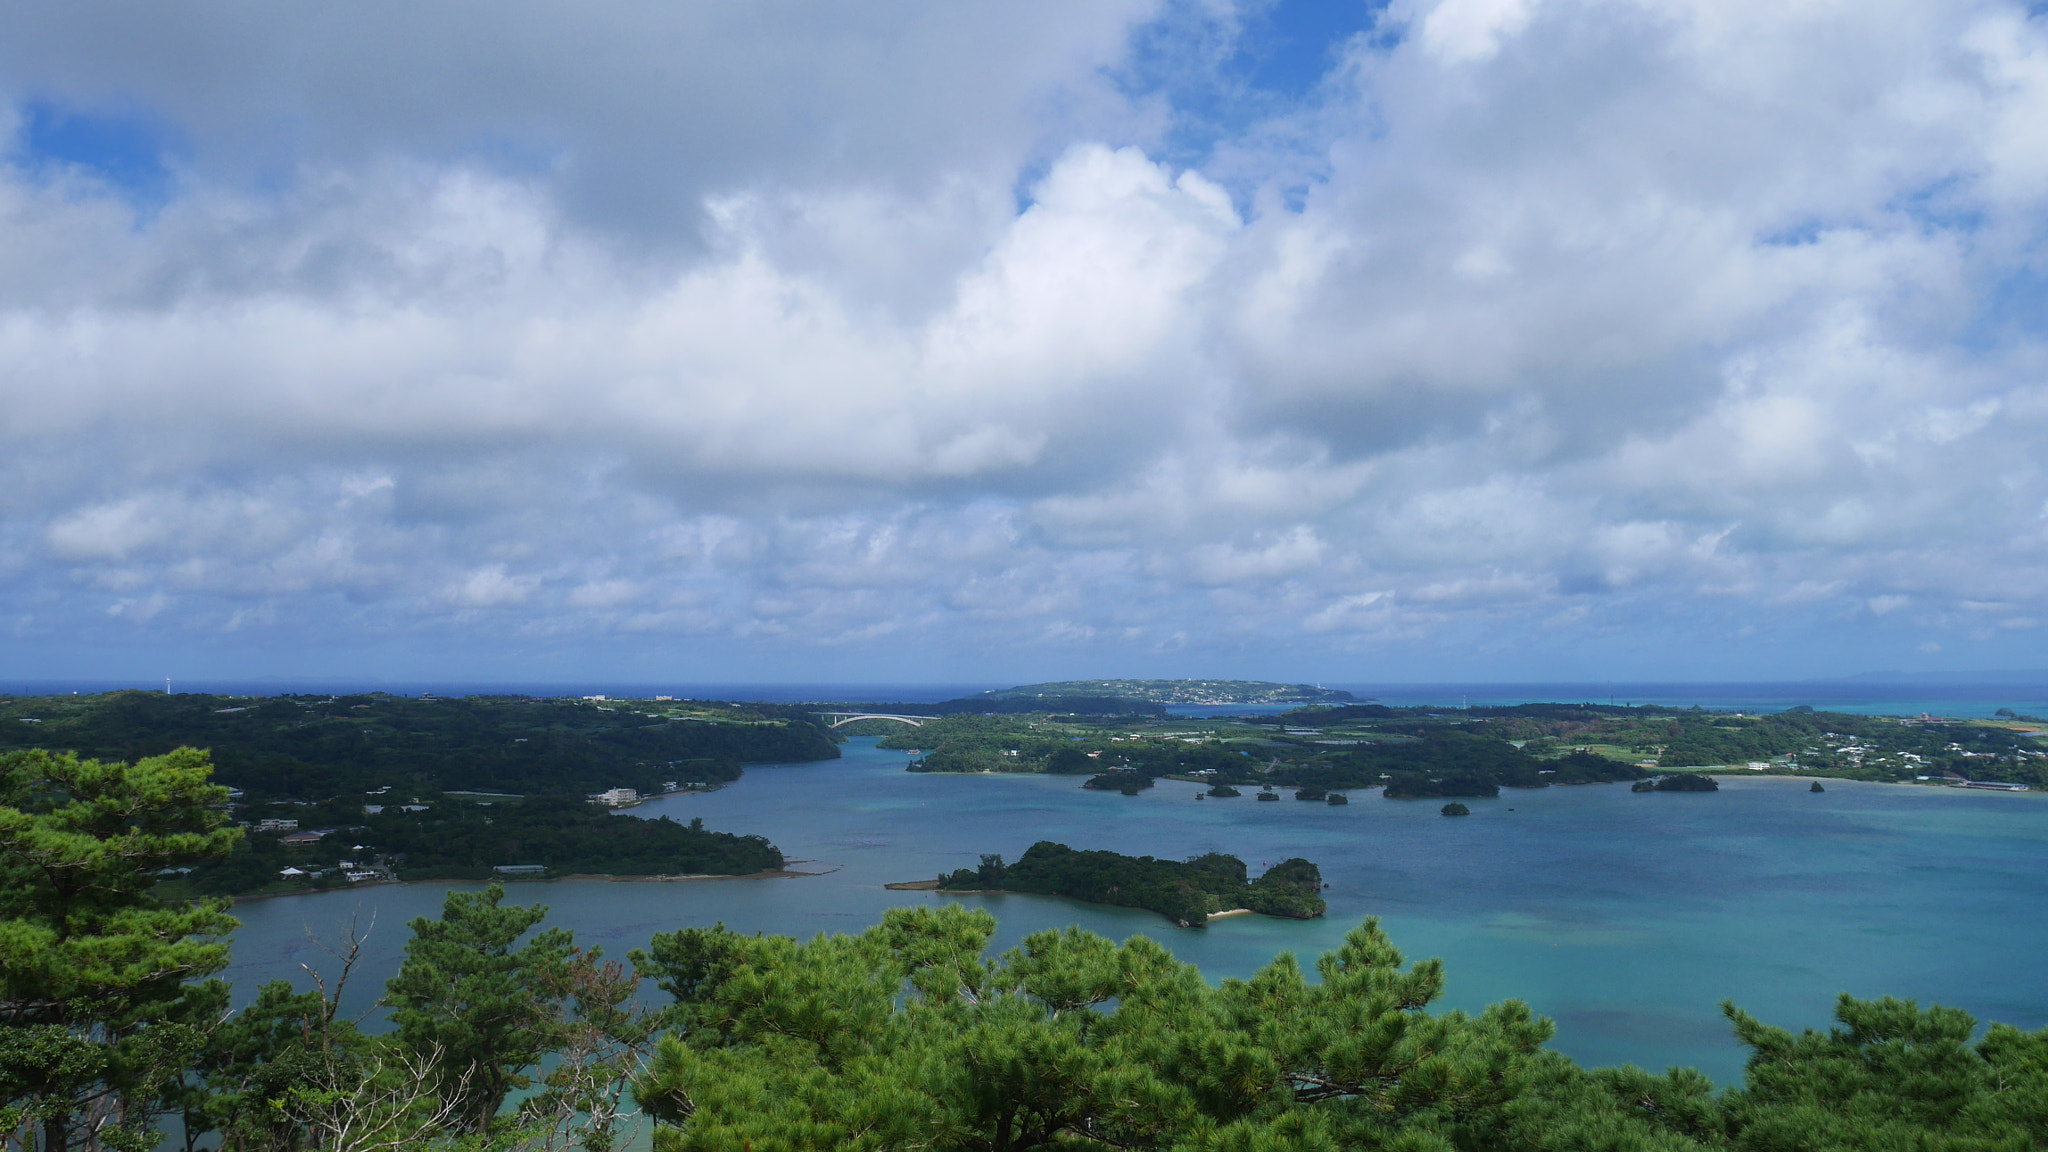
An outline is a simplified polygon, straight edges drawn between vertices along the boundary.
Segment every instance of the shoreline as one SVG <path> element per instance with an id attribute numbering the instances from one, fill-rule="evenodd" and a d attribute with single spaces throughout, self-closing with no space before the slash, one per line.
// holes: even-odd
<path id="1" fill-rule="evenodd" d="M 660 883 L 775 879 L 822 876 L 836 873 L 843 866 L 833 866 L 822 871 L 805 871 L 788 868 L 789 864 L 818 863 L 810 860 L 788 860 L 784 867 L 743 874 L 598 874 L 581 873 L 539 877 L 521 876 L 498 876 L 486 881 L 448 878 L 407 880 L 393 879 L 366 881 L 320 889 L 307 888 L 290 891 L 251 893 L 227 897 L 233 903 L 296 896 L 335 894 L 388 886 L 444 884 L 487 884 L 493 882 L 509 884 L 551 883 L 570 880 L 633 883 Z"/>
<path id="2" fill-rule="evenodd" d="M 1133 905 L 1120 905 L 1087 900 L 1080 897 L 1051 893 L 1014 892 L 1006 889 L 946 889 L 940 887 L 940 881 L 934 880 L 888 883 L 883 886 L 888 891 L 920 891 L 949 896 L 1014 895 L 1069 901 L 1093 907 L 1121 909 L 1138 912 L 1146 912 L 1164 917 L 1180 928 L 1192 930 L 1220 918 L 1247 915 L 1262 915 L 1253 908 L 1236 908 L 1210 913 L 1205 918 L 1203 925 L 1192 925 L 1185 921 L 1173 920 L 1157 910 Z M 1299 920 L 1316 918 L 1282 916 L 1270 916 L 1278 920 Z"/>
<path id="3" fill-rule="evenodd" d="M 1734 780 L 1780 779 L 1821 782 L 1825 784 L 1857 784 L 1985 795 L 2048 796 L 2048 789 L 2029 786 L 2025 791 L 1990 788 L 1972 788 L 1956 781 L 1886 780 L 1863 780 L 1847 777 L 1732 769 L 1727 766 L 1716 766 L 1711 768 L 1660 770 L 1660 774 L 1668 775 L 1682 773 Z"/>

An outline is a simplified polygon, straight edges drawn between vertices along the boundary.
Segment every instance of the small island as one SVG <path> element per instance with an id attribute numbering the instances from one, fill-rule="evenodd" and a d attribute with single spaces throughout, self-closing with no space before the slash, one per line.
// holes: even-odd
<path id="1" fill-rule="evenodd" d="M 1311 919 L 1323 916 L 1327 907 L 1320 894 L 1323 884 L 1317 865 L 1298 857 L 1275 864 L 1256 880 L 1249 879 L 1245 863 L 1234 856 L 1212 853 L 1182 861 L 1128 856 L 1108 851 L 1077 850 L 1059 843 L 1041 841 L 1031 846 L 1014 864 L 1005 864 L 1000 855 L 984 855 L 979 869 L 961 869 L 927 883 L 944 892 L 1007 892 L 1064 896 L 1088 902 L 1156 911 L 1184 927 L 1203 927 L 1211 915 L 1249 911 L 1282 918 Z"/>

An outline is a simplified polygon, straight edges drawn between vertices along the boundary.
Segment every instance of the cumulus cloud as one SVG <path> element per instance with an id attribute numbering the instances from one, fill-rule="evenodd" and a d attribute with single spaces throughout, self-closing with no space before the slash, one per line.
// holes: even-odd
<path id="1" fill-rule="evenodd" d="M 1391 6 L 1301 98 L 1271 99 L 1188 163 L 1173 91 L 1133 88 L 1126 65 L 1186 9 L 1153 3 L 909 6 L 859 13 L 791 0 L 775 4 L 505 9 L 488 29 L 417 7 L 371 4 L 348 17 L 211 4 L 114 20 L 95 2 L 40 10 L 0 47 L 15 159 L 0 171 L 0 599 L 20 658 L 206 643 L 222 657 L 310 643 L 387 660 L 394 638 L 431 636 L 448 669 L 490 670 L 505 651 L 606 653 L 709 677 L 861 671 L 870 679 L 1253 668 L 1321 679 L 1557 674 L 1594 664 L 1645 675 L 1826 673 L 1919 657 L 2013 664 L 2048 599 L 2048 392 L 2040 317 L 2048 26 L 2004 3 L 1700 4 L 1676 0 L 1423 0 Z M 35 157 L 33 115 L 124 116 L 155 133 L 170 191 L 146 204 L 89 161 Z"/>

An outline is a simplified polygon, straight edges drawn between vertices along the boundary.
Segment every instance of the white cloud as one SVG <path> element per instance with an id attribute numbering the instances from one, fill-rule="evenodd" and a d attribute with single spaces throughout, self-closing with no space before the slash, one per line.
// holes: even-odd
<path id="1" fill-rule="evenodd" d="M 81 167 L 0 173 L 0 613 L 49 651 L 108 625 L 263 638 L 437 633 L 458 653 L 533 640 L 655 653 L 679 634 L 793 676 L 820 646 L 925 670 L 912 651 L 993 670 L 1010 647 L 1107 665 L 1127 657 L 1302 662 L 1302 675 L 1544 666 L 1560 635 L 1666 637 L 1637 658 L 1670 674 L 1678 650 L 1741 664 L 1748 636 L 1804 635 L 1818 671 L 1900 650 L 1901 608 L 1982 602 L 1993 659 L 2023 659 L 2032 622 L 2048 617 L 2047 343 L 2039 319 L 2048 51 L 2042 19 L 2001 4 L 1457 0 L 1398 6 L 1311 97 L 1220 141 L 1206 169 L 1168 134 L 1173 94 L 1118 88 L 1151 2 L 829 10 L 787 3 L 506 13 L 492 38 L 431 10 L 373 3 L 350 17 L 205 4 L 113 23 L 91 2 L 24 17 L 0 51 L 0 90 L 88 107 L 141 106 L 179 137 L 168 200 L 140 216 Z"/>

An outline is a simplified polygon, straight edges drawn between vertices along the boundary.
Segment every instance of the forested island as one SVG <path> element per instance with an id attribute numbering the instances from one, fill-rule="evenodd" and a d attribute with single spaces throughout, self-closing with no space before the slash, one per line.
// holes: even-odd
<path id="1" fill-rule="evenodd" d="M 747 875 L 781 867 L 782 854 L 762 838 L 660 820 L 617 816 L 587 800 L 594 793 L 627 788 L 640 795 L 716 786 L 737 779 L 745 762 L 823 760 L 840 754 L 825 727 L 807 711 L 790 707 L 681 701 L 563 700 L 498 697 L 442 699 L 385 695 L 240 697 L 127 691 L 88 696 L 14 697 L 0 700 L 0 750 L 36 748 L 116 763 L 166 755 L 202 757 L 229 793 L 230 817 L 247 830 L 232 850 L 166 876 L 170 893 L 237 895 L 339 886 L 379 879 L 486 879 L 509 867 L 525 875 Z"/>
<path id="2" fill-rule="evenodd" d="M 1494 797 L 1503 789 L 1660 780 L 1652 790 L 1711 790 L 1685 781 L 1706 771 L 1775 773 L 1871 780 L 2048 786 L 2048 749 L 2041 741 L 2042 724 L 2017 717 L 1972 721 L 1861 716 L 1799 709 L 1764 716 L 1629 706 L 1536 704 L 1465 708 L 1399 708 L 1370 703 L 1302 707 L 1278 715 L 1150 720 L 1051 714 L 947 715 L 914 731 L 890 731 L 881 746 L 920 751 L 910 770 L 945 772 L 1030 772 L 1088 777 L 1087 788 L 1136 795 L 1166 778 L 1235 787 L 1292 788 L 1301 800 L 1372 787 L 1389 800 Z"/>
<path id="3" fill-rule="evenodd" d="M 1131 856 L 1100 850 L 1078 850 L 1051 841 L 1038 841 L 1013 864 L 1005 864 L 1000 855 L 984 855 L 978 869 L 959 869 L 938 879 L 940 891 L 999 891 L 1062 896 L 1094 903 L 1141 908 L 1160 913 L 1183 927 L 1204 927 L 1210 914 L 1245 909 L 1279 918 L 1310 919 L 1325 914 L 1320 869 L 1308 860 L 1294 858 L 1277 863 L 1256 880 L 1249 879 L 1245 863 L 1236 857 L 1212 852 L 1183 862 Z"/>
<path id="4" fill-rule="evenodd" d="M 623 965 L 546 922 L 546 907 L 505 904 L 506 888 L 448 892 L 438 917 L 417 917 L 373 1026 L 340 1005 L 359 948 L 341 938 L 312 988 L 277 980 L 241 999 L 221 980 L 237 926 L 224 901 L 165 900 L 156 875 L 222 857 L 240 837 L 203 759 L 187 752 L 121 765 L 18 752 L 0 757 L 0 1143 L 38 1151 L 157 1148 L 174 1129 L 185 1147 L 248 1150 L 611 1148 L 626 1146 L 644 1116 L 656 1150 L 964 1147 L 1014 1152 L 1386 1148 L 1441 1152 L 1535 1149 L 1984 1152 L 2048 1147 L 2048 1033 L 1979 1023 L 1961 1010 L 1841 996 L 1832 1030 L 1785 1031 L 1724 1003 L 1729 1028 L 1751 1054 L 1742 1083 L 1723 1093 L 1693 1069 L 1585 1068 L 1548 1047 L 1554 1025 L 1512 999 L 1474 1013 L 1433 1011 L 1446 983 L 1440 961 L 1409 962 L 1373 919 L 1304 971 L 1291 953 L 1219 985 L 1142 934 L 1120 944 L 1077 928 L 1036 932 L 999 956 L 989 952 L 998 925 L 986 911 L 950 906 L 890 909 L 867 931 L 806 940 L 698 926 L 657 933 Z"/>

